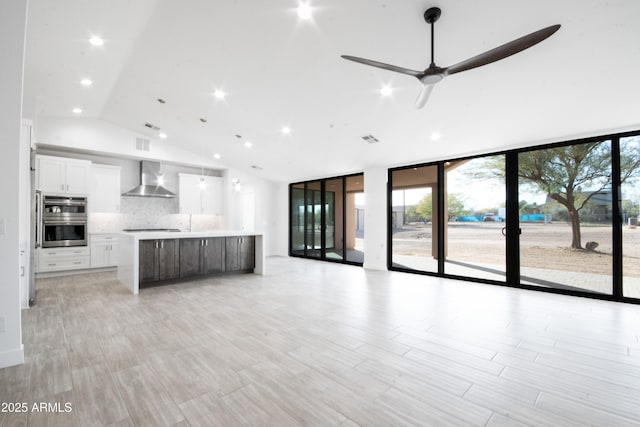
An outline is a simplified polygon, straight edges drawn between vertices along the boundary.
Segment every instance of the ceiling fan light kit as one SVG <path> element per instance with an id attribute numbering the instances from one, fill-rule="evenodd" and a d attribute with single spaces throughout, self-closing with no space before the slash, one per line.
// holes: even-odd
<path id="1" fill-rule="evenodd" d="M 448 67 L 439 67 L 435 64 L 434 53 L 434 25 L 441 15 L 441 8 L 433 7 L 426 10 L 424 14 L 424 19 L 431 27 L 431 62 L 428 68 L 422 71 L 413 70 L 368 59 L 343 54 L 342 58 L 367 65 L 416 77 L 424 85 L 416 100 L 416 107 L 421 108 L 425 105 L 435 85 L 449 75 L 472 69 L 495 62 L 534 46 L 554 34 L 562 26 L 558 24 L 547 27 L 516 39 L 490 50 Z"/>

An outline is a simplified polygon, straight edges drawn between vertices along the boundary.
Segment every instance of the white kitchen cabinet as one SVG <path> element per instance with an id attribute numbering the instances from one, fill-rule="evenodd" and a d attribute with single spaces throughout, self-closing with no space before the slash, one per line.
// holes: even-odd
<path id="1" fill-rule="evenodd" d="M 91 251 L 90 264 L 90 268 L 99 268 L 116 266 L 118 261 L 118 236 L 113 234 L 90 234 L 90 253 Z"/>
<path id="2" fill-rule="evenodd" d="M 38 262 L 37 273 L 85 269 L 90 268 L 90 252 L 89 247 L 82 247 L 41 248 L 37 250 Z"/>
<path id="3" fill-rule="evenodd" d="M 54 194 L 87 194 L 89 189 L 89 185 L 88 181 L 91 162 L 86 160 L 71 159 L 67 158 L 38 155 L 37 160 L 36 172 L 37 178 L 37 188 L 41 190 L 45 193 Z"/>
<path id="4" fill-rule="evenodd" d="M 108 213 L 120 213 L 120 204 L 121 190 L 120 186 L 121 180 L 121 168 L 116 166 L 92 164 L 90 171 L 90 187 L 88 203 L 88 208 L 90 212 Z"/>
<path id="5" fill-rule="evenodd" d="M 179 174 L 179 197 L 180 213 L 191 214 L 222 214 L 223 204 L 223 181 L 221 177 L 204 176 L 189 174 Z"/>

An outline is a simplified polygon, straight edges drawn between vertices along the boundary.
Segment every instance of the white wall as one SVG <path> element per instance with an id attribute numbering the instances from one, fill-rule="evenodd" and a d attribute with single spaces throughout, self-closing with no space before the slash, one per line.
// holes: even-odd
<path id="1" fill-rule="evenodd" d="M 289 244 L 289 187 L 287 183 L 278 183 L 274 185 L 274 192 L 271 204 L 272 217 L 271 228 L 272 251 L 271 255 L 288 256 Z"/>
<path id="2" fill-rule="evenodd" d="M 387 270 L 387 228 L 386 221 L 387 199 L 387 168 L 372 168 L 364 171 L 365 216 L 364 253 L 364 268 L 378 270 Z"/>
<path id="3" fill-rule="evenodd" d="M 20 214 L 18 206 L 19 195 L 18 184 L 20 178 L 19 167 L 19 153 L 21 136 L 22 94 L 27 0 L 3 0 L 0 7 L 0 57 L 3 61 L 0 70 L 0 144 L 2 151 L 0 158 L 0 199 L 8 201 L 0 204 L 0 368 L 23 363 L 24 359 L 21 332 L 20 293 L 19 280 L 19 234 Z"/>

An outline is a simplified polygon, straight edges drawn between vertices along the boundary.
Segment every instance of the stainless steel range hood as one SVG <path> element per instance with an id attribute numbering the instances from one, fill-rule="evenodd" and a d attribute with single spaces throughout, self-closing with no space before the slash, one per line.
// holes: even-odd
<path id="1" fill-rule="evenodd" d="M 147 161 L 141 161 L 140 166 L 141 184 L 138 186 L 122 194 L 122 196 L 145 197 L 168 198 L 173 198 L 177 196 L 160 184 L 160 177 L 162 176 L 159 162 Z"/>

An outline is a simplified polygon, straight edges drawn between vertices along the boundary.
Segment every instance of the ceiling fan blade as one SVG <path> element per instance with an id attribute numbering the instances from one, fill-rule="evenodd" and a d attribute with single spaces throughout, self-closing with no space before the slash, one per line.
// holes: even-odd
<path id="1" fill-rule="evenodd" d="M 388 64 L 376 61 L 363 58 L 346 55 L 341 55 L 342 58 L 352 61 L 371 66 L 392 71 L 417 77 L 421 74 L 421 72 L 409 69 Z"/>
<path id="2" fill-rule="evenodd" d="M 522 51 L 539 43 L 554 34 L 562 25 L 554 25 L 534 32 L 514 40 L 495 48 L 446 68 L 446 74 L 449 75 L 468 70 L 492 63 Z"/>
<path id="3" fill-rule="evenodd" d="M 426 103 L 432 91 L 435 84 L 426 84 L 428 85 L 424 85 L 418 96 L 416 100 L 416 108 L 419 109 L 423 107 Z"/>

